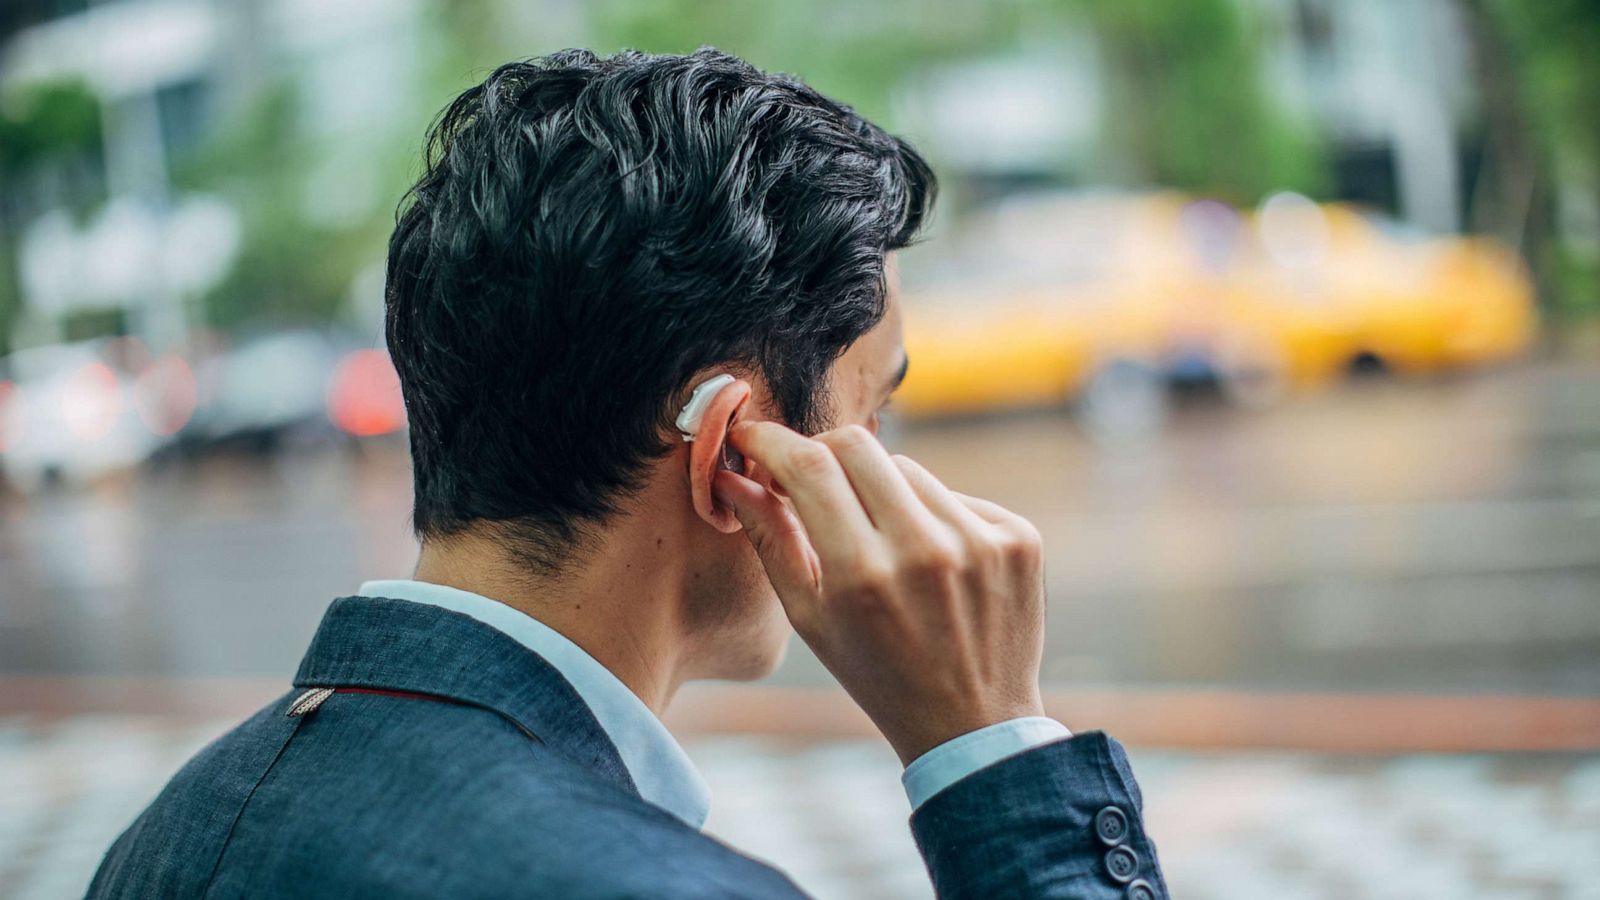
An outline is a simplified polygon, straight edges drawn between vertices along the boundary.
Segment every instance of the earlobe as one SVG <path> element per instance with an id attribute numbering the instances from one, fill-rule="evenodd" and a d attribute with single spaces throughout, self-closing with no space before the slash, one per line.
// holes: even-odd
<path id="1" fill-rule="evenodd" d="M 715 501 L 712 491 L 712 483 L 718 469 L 723 467 L 728 431 L 751 395 L 751 386 L 743 380 L 731 380 L 716 390 L 715 396 L 699 405 L 701 412 L 691 437 L 687 436 L 692 501 L 697 514 L 710 525 L 725 533 L 737 532 L 740 526 L 733 512 Z"/>

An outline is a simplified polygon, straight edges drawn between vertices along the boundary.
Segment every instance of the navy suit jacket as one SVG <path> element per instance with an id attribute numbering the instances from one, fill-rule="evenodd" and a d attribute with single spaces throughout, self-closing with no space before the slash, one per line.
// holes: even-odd
<path id="1" fill-rule="evenodd" d="M 715 840 L 640 798 L 614 746 L 568 683 L 538 655 L 493 628 L 451 611 L 397 600 L 350 597 L 332 603 L 299 669 L 294 689 L 195 755 L 109 850 L 89 889 L 90 897 L 145 898 L 578 897 L 753 898 L 802 896 L 784 874 Z M 1158 898 L 1167 895 L 1143 821 L 1140 795 L 1120 745 L 1099 733 L 1087 733 L 1017 755 L 970 775 L 928 800 L 910 822 L 940 897 Z"/>

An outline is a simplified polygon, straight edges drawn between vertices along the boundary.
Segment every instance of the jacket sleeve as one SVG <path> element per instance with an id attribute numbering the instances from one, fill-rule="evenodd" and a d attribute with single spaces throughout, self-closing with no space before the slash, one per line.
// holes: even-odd
<path id="1" fill-rule="evenodd" d="M 1091 900 L 1166 900 L 1168 893 L 1142 817 L 1142 798 L 1121 745 L 1100 732 L 1090 732 L 1041 746 L 993 764 L 958 781 L 925 802 L 910 818 L 913 832 L 940 898 L 1087 898 Z"/>

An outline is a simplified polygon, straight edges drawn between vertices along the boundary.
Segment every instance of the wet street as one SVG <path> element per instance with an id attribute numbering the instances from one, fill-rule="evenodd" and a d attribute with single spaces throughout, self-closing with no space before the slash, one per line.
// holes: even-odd
<path id="1" fill-rule="evenodd" d="M 1052 612 L 1046 679 L 1118 683 L 1195 683 L 1299 689 L 1600 693 L 1600 369 L 1535 369 L 1428 384 L 1363 383 L 1279 409 L 1254 414 L 1210 406 L 1182 409 L 1162 441 L 1143 450 L 1105 451 L 1079 438 L 1066 420 L 1039 419 L 992 429 L 958 429 L 920 434 L 907 447 L 956 485 L 1027 513 L 1047 537 Z"/>
<path id="2" fill-rule="evenodd" d="M 1178 405 L 1162 435 L 1148 444 L 1108 446 L 1091 441 L 1065 412 L 1045 412 L 901 427 L 891 441 L 960 490 L 991 498 L 1032 518 L 1046 537 L 1052 612 L 1044 676 L 1049 685 L 1442 693 L 1600 694 L 1600 364 L 1546 363 L 1431 382 L 1363 381 L 1267 410 L 1239 410 L 1201 399 Z M 0 522 L 0 676 L 283 677 L 291 673 L 327 602 L 368 578 L 404 575 L 412 563 L 407 462 L 403 446 L 393 442 L 354 448 L 301 449 L 259 462 L 224 459 L 148 471 L 88 488 L 3 500 Z M 772 680 L 779 685 L 824 685 L 828 676 L 799 649 Z"/>

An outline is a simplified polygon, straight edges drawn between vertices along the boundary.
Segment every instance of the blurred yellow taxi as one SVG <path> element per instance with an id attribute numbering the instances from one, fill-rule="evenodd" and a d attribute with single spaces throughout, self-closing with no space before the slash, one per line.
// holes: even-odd
<path id="1" fill-rule="evenodd" d="M 913 366 L 895 404 L 907 416 L 1080 402 L 1091 410 L 1120 406 L 1148 416 L 1170 383 L 1214 382 L 1231 398 L 1247 403 L 1267 402 L 1287 392 L 1321 386 L 1360 366 L 1374 364 L 1399 373 L 1428 372 L 1512 358 L 1529 346 L 1537 327 L 1531 284 L 1515 255 L 1488 240 L 1462 238 L 1429 239 L 1343 205 L 1320 205 L 1293 194 L 1277 194 L 1248 216 L 1218 202 L 1167 194 L 1104 194 L 1028 197 L 975 217 L 958 235 L 908 251 L 903 261 L 906 341 Z"/>

